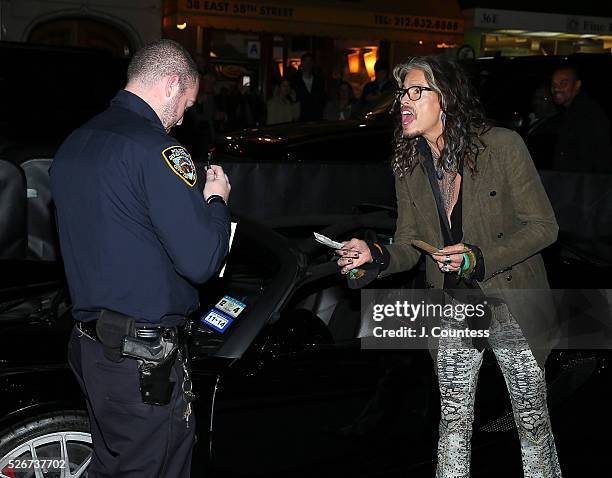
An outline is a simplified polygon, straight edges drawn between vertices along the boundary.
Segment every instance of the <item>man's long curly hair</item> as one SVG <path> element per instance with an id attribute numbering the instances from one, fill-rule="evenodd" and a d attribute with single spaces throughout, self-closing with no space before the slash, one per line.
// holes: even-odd
<path id="1" fill-rule="evenodd" d="M 479 137 L 490 128 L 480 102 L 471 87 L 467 76 L 459 64 L 442 56 L 420 56 L 399 64 L 392 71 L 399 88 L 403 88 L 405 76 L 412 70 L 419 70 L 423 72 L 428 85 L 439 95 L 441 108 L 445 115 L 444 129 L 441 137 L 444 147 L 435 167 L 440 178 L 443 171 L 456 172 L 461 158 L 464 158 L 464 168 L 468 169 L 473 176 L 477 174 L 477 157 L 484 144 Z M 411 173 L 419 162 L 419 156 L 416 146 L 418 138 L 405 138 L 402 132 L 401 117 L 398 113 L 400 106 L 400 101 L 396 100 L 393 111 L 398 120 L 395 132 L 395 146 L 392 158 L 393 172 L 401 178 L 407 172 Z"/>

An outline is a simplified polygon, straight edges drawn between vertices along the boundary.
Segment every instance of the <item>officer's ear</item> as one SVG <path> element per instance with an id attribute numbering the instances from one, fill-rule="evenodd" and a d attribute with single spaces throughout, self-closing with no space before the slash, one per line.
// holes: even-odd
<path id="1" fill-rule="evenodd" d="M 178 75 L 168 75 L 164 80 L 164 93 L 165 99 L 172 99 L 180 90 L 180 80 Z"/>

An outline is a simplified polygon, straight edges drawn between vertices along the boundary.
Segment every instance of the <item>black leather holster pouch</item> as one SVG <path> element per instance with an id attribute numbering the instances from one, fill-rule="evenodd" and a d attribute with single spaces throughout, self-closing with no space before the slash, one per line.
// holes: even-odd
<path id="1" fill-rule="evenodd" d="M 140 388 L 143 403 L 153 405 L 167 405 L 170 401 L 175 383 L 170 380 L 170 375 L 178 354 L 178 336 L 169 332 L 153 339 L 146 339 L 127 336 L 123 339 L 122 352 L 124 356 L 138 360 Z"/>
<path id="2" fill-rule="evenodd" d="M 127 336 L 134 335 L 135 327 L 135 322 L 133 318 L 119 313 L 107 310 L 102 310 L 96 323 L 96 331 L 98 338 L 102 344 L 105 357 L 109 360 L 118 363 L 123 361 L 122 354 L 122 347 L 123 339 Z"/>
<path id="3" fill-rule="evenodd" d="M 177 357 L 178 348 L 157 365 L 150 362 L 140 362 L 139 367 L 140 390 L 143 403 L 153 405 L 166 405 L 170 402 L 175 382 L 170 380 L 171 372 Z"/>

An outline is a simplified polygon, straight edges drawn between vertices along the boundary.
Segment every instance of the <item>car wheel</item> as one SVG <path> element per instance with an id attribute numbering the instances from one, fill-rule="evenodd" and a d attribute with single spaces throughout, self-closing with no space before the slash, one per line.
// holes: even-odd
<path id="1" fill-rule="evenodd" d="M 87 477 L 87 469 L 91 460 L 92 444 L 88 420 L 86 414 L 76 411 L 44 415 L 21 423 L 11 428 L 0 431 L 0 478 L 31 478 L 52 477 L 70 478 Z"/>

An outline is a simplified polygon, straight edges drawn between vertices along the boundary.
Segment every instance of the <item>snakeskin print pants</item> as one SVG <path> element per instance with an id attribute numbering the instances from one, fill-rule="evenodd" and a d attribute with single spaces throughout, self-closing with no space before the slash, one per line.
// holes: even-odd
<path id="1" fill-rule="evenodd" d="M 492 308 L 489 342 L 503 373 L 510 397 L 521 444 L 524 478 L 560 478 L 561 474 L 547 408 L 544 371 L 538 365 L 519 326 L 505 305 Z M 439 430 L 438 459 L 436 478 L 469 478 L 472 429 L 475 393 L 479 369 L 483 359 L 483 352 L 471 347 L 471 338 L 441 338 L 437 360 L 438 376 L 441 399 L 441 418 Z M 441 321 L 444 329 L 464 329 L 466 324 L 453 319 Z"/>

